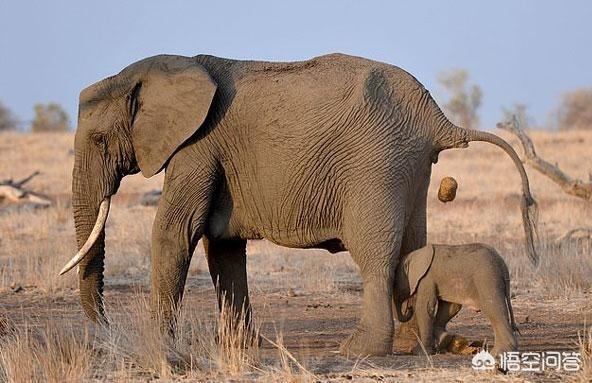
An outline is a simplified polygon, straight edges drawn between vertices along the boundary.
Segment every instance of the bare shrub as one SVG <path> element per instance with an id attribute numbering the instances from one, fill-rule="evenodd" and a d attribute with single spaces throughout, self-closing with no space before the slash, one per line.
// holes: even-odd
<path id="1" fill-rule="evenodd" d="M 479 119 L 477 111 L 481 104 L 483 95 L 481 88 L 477 85 L 468 83 L 469 79 L 469 72 L 465 69 L 451 69 L 451 70 L 439 73 L 438 81 L 450 96 L 449 100 L 444 105 L 445 109 L 450 113 L 449 118 L 455 123 L 463 127 L 471 129 L 477 129 L 479 125 Z"/>
<path id="2" fill-rule="evenodd" d="M 36 133 L 41 132 L 65 132 L 70 130 L 70 120 L 68 115 L 61 105 L 51 102 L 47 104 L 38 103 L 34 106 L 35 116 L 31 124 L 31 131 Z"/>
<path id="3" fill-rule="evenodd" d="M 526 104 L 520 103 L 515 103 L 511 108 L 502 107 L 502 121 L 512 121 L 515 115 L 518 122 L 523 129 L 529 129 L 533 123 L 533 119 L 528 113 L 528 108 Z"/>
<path id="4" fill-rule="evenodd" d="M 0 132 L 5 131 L 16 130 L 18 127 L 18 122 L 9 109 L 4 104 L 0 102 Z"/>
<path id="5" fill-rule="evenodd" d="M 558 129 L 563 130 L 588 130 L 592 129 L 592 88 L 581 88 L 566 93 L 561 96 L 560 103 L 555 113 L 555 122 Z"/>

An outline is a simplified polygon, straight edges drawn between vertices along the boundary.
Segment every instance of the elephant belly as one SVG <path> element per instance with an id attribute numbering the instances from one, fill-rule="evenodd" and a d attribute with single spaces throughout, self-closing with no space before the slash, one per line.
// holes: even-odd
<path id="1" fill-rule="evenodd" d="M 324 249 L 332 253 L 347 251 L 346 247 L 335 230 L 329 228 L 313 227 L 309 225 L 289 229 L 270 220 L 262 222 L 252 218 L 252 216 L 235 209 L 222 198 L 212 207 L 205 233 L 210 237 L 218 239 L 226 239 L 239 238 L 251 240 L 260 239 L 266 239 L 281 246 L 296 248 L 315 248 Z"/>
<path id="2" fill-rule="evenodd" d="M 234 216 L 227 219 L 215 212 L 210 218 L 206 232 L 211 238 L 224 239 L 240 238 L 249 240 L 266 239 L 280 246 L 296 248 L 314 248 L 323 249 L 333 253 L 347 251 L 345 244 L 336 236 L 333 230 L 320 229 L 305 233 L 304 230 L 293 230 L 289 231 L 275 230 L 268 228 L 251 225 L 247 225 Z"/>
<path id="3" fill-rule="evenodd" d="M 205 232 L 210 238 L 227 239 L 237 238 L 248 239 L 266 239 L 281 246 L 297 248 L 323 248 L 333 253 L 346 250 L 340 236 L 337 223 L 326 217 L 339 215 L 334 212 L 322 211 L 314 206 L 331 206 L 338 210 L 337 204 L 333 201 L 330 203 L 317 200 L 315 204 L 302 202 L 297 197 L 299 193 L 289 193 L 293 189 L 308 189 L 306 185 L 276 182 L 270 177 L 256 176 L 250 168 L 241 169 L 235 164 L 225 166 L 225 177 L 220 184 L 210 209 Z M 333 193 L 320 193 L 328 198 Z"/>
<path id="4" fill-rule="evenodd" d="M 456 277 L 442 276 L 438 284 L 438 288 L 439 294 L 438 298 L 444 301 L 459 304 L 477 311 L 480 310 L 481 304 L 477 286 L 475 286 L 471 279 L 465 276 Z"/>

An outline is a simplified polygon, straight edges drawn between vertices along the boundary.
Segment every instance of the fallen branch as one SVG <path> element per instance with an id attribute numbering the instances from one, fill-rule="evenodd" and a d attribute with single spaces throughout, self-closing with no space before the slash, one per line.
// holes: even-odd
<path id="1" fill-rule="evenodd" d="M 571 239 L 575 238 L 579 239 L 592 238 L 592 227 L 581 227 L 569 230 L 561 236 L 557 238 L 556 242 L 558 243 L 562 243 Z"/>
<path id="2" fill-rule="evenodd" d="M 38 171 L 33 172 L 33 173 L 21 180 L 16 182 L 15 183 L 14 185 L 18 187 L 22 187 L 22 186 L 30 181 L 35 177 L 41 173 Z"/>
<path id="3" fill-rule="evenodd" d="M 557 167 L 541 158 L 537 155 L 532 140 L 521 127 L 515 115 L 512 121 L 497 124 L 498 128 L 512 133 L 517 136 L 523 146 L 526 162 L 535 169 L 548 177 L 562 188 L 563 192 L 583 199 L 592 202 L 592 182 L 585 182 L 581 180 L 572 178 Z"/>
<path id="4" fill-rule="evenodd" d="M 35 177 L 41 173 L 38 171 L 36 171 L 31 174 L 23 179 L 15 182 L 11 179 L 0 181 L 0 185 L 7 185 L 12 186 L 18 188 L 22 187 L 23 185 L 27 183 Z"/>
<path id="5" fill-rule="evenodd" d="M 0 185 L 0 198 L 4 198 L 12 202 L 16 202 L 23 198 L 26 194 L 26 192 L 20 189 L 8 184 L 3 184 L 5 185 Z"/>
<path id="6" fill-rule="evenodd" d="M 30 175 L 16 182 L 11 179 L 0 181 L 0 200 L 6 200 L 10 202 L 17 203 L 27 202 L 36 206 L 46 207 L 51 205 L 51 201 L 46 197 L 40 194 L 23 188 L 22 186 L 41 173 L 39 171 L 35 171 Z"/>

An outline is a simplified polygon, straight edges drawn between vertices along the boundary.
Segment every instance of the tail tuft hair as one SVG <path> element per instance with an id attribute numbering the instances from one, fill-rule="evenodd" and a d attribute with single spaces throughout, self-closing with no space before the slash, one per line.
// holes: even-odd
<path id="1" fill-rule="evenodd" d="M 538 232 L 537 228 L 538 216 L 538 205 L 534 199 L 523 196 L 521 205 L 521 209 L 526 239 L 526 248 L 527 254 L 530 260 L 536 268 L 539 264 L 540 259 L 536 247 L 536 243 L 538 243 Z"/>

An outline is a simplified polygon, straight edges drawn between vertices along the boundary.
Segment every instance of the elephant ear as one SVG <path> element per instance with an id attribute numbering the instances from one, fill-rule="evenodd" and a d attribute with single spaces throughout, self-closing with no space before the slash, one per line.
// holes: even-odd
<path id="1" fill-rule="evenodd" d="M 416 291 L 420 281 L 427 273 L 433 261 L 435 251 L 433 245 L 428 245 L 423 248 L 417 250 L 407 255 L 404 261 L 404 266 L 408 277 L 409 285 L 409 296 L 412 296 Z"/>
<path id="2" fill-rule="evenodd" d="M 153 62 L 139 80 L 133 92 L 132 107 L 133 118 L 132 127 L 132 140 L 138 164 L 143 175 L 148 178 L 158 173 L 177 149 L 198 130 L 206 118 L 216 91 L 217 85 L 205 69 L 191 58 L 183 57 L 166 57 Z"/>

